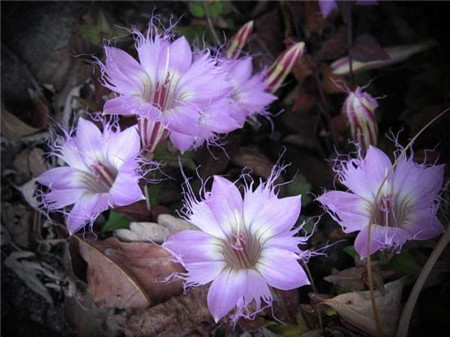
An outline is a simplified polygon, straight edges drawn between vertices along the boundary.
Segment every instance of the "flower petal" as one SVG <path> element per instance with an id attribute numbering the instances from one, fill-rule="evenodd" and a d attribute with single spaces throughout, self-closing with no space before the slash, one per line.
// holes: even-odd
<path id="1" fill-rule="evenodd" d="M 246 289 L 246 271 L 244 270 L 237 271 L 232 269 L 226 269 L 219 274 L 212 283 L 208 293 L 207 299 L 208 307 L 216 323 L 236 306 L 239 299 L 243 296 Z"/>
<path id="2" fill-rule="evenodd" d="M 258 205 L 252 205 L 253 209 L 259 207 L 259 211 L 255 212 L 252 219 L 246 219 L 246 225 L 251 232 L 258 236 L 260 240 L 264 240 L 284 232 L 291 230 L 296 223 L 300 215 L 301 205 L 301 196 L 296 196 L 281 198 L 279 199 L 274 196 L 265 200 L 265 203 Z M 244 205 L 247 207 L 248 203 Z"/>
<path id="3" fill-rule="evenodd" d="M 190 46 L 188 42 L 185 37 L 181 37 L 172 42 L 168 49 L 170 54 L 169 64 L 169 68 L 176 71 L 180 74 L 183 74 L 188 69 L 192 62 L 192 51 Z"/>
<path id="4" fill-rule="evenodd" d="M 170 138 L 171 142 L 176 148 L 182 152 L 186 151 L 194 145 L 196 141 L 196 137 L 195 136 L 191 136 L 180 133 L 175 132 L 171 132 L 170 134 Z"/>
<path id="5" fill-rule="evenodd" d="M 114 91 L 122 94 L 131 95 L 144 95 L 150 89 L 151 83 L 148 76 L 141 65 L 136 60 L 123 50 L 112 47 L 105 47 L 106 60 L 105 61 L 104 70 L 107 76 L 107 80 L 105 86 Z"/>
<path id="6" fill-rule="evenodd" d="M 289 290 L 297 288 L 301 286 L 309 284 L 308 278 L 305 272 L 298 262 L 298 258 L 297 255 L 290 251 L 276 248 L 268 248 L 263 250 L 260 260 L 257 264 L 256 268 L 266 280 L 269 285 L 275 288 L 283 290 Z"/>
<path id="7" fill-rule="evenodd" d="M 377 148 L 370 146 L 364 159 L 360 161 L 358 167 L 355 167 L 353 161 L 349 163 L 344 171 L 344 178 L 341 182 L 356 194 L 369 200 L 374 200 L 382 181 L 384 180 L 385 176 L 392 166 L 390 159 L 388 158 L 386 154 Z M 388 183 L 384 184 L 387 188 Z"/>
<path id="8" fill-rule="evenodd" d="M 110 163 L 118 170 L 125 164 L 131 161 L 134 161 L 139 154 L 141 149 L 140 136 L 139 136 L 137 128 L 134 126 L 128 128 L 121 132 L 116 133 L 109 139 L 107 144 L 105 144 L 107 156 Z"/>
<path id="9" fill-rule="evenodd" d="M 88 173 L 69 167 L 56 167 L 58 168 L 53 168 L 41 174 L 37 179 L 39 183 L 48 187 L 52 189 L 62 189 L 66 190 L 73 189 L 86 189 L 84 182 L 84 175 Z"/>
<path id="10" fill-rule="evenodd" d="M 404 230 L 400 228 L 392 227 L 385 227 L 377 225 L 372 225 L 370 235 L 370 249 L 368 246 L 368 234 L 369 226 L 364 227 L 357 236 L 355 242 L 355 249 L 362 258 L 366 258 L 368 255 L 368 247 L 369 249 L 369 256 L 379 250 L 392 247 L 393 248 L 398 248 L 402 246 L 406 241 L 412 238 L 410 234 Z"/>
<path id="11" fill-rule="evenodd" d="M 82 118 L 79 118 L 77 126 L 76 135 L 74 139 L 75 143 L 80 151 L 80 155 L 84 158 L 88 158 L 94 161 L 98 157 L 104 143 L 104 138 L 101 132 L 97 126 L 93 123 L 89 121 Z"/>
<path id="12" fill-rule="evenodd" d="M 426 209 L 422 209 L 416 210 L 408 214 L 407 219 L 402 225 L 402 229 L 409 233 L 412 237 L 412 239 L 419 240 L 424 240 L 432 238 L 439 235 L 444 231 L 444 227 L 435 214 L 435 211 L 431 208 Z"/>
<path id="13" fill-rule="evenodd" d="M 134 174 L 126 173 L 119 172 L 114 183 L 111 188 L 109 194 L 111 198 L 112 204 L 115 206 L 126 206 L 145 199 L 141 189 L 138 183 L 139 177 Z"/>
<path id="14" fill-rule="evenodd" d="M 94 221 L 97 216 L 104 211 L 108 209 L 108 194 L 94 194 L 86 193 L 76 202 L 69 215 L 67 221 L 67 225 L 70 235 L 71 235 L 80 229 L 86 224 Z"/>
<path id="15" fill-rule="evenodd" d="M 224 261 L 224 257 L 222 252 L 222 248 L 218 239 L 204 232 L 195 230 L 186 230 L 177 233 L 168 239 L 163 245 L 163 247 L 169 250 L 181 259 L 184 264 L 203 262 L 220 261 Z"/>
<path id="16" fill-rule="evenodd" d="M 330 191 L 321 195 L 317 200 L 329 211 L 330 215 L 343 229 L 344 233 L 349 233 L 360 230 L 368 224 L 370 217 L 370 205 L 363 199 L 355 194 L 338 191 Z"/>
<path id="17" fill-rule="evenodd" d="M 413 200 L 416 208 L 430 208 L 435 202 L 437 196 L 442 187 L 445 165 L 438 165 L 427 167 L 415 163 L 410 159 L 405 158 L 400 160 L 395 171 L 392 184 L 395 192 L 400 198 L 408 200 Z"/>

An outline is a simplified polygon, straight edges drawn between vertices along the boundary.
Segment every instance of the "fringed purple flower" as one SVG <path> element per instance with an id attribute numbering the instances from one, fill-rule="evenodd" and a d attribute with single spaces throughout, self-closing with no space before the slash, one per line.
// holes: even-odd
<path id="1" fill-rule="evenodd" d="M 444 171 L 444 165 L 438 165 L 426 166 L 415 163 L 411 157 L 402 156 L 394 171 L 389 174 L 377 200 L 376 195 L 384 179 L 392 167 L 390 159 L 380 149 L 370 146 L 365 157 L 343 161 L 337 173 L 342 184 L 349 188 L 350 192 L 330 191 L 323 194 L 318 199 L 338 224 L 342 226 L 344 233 L 359 231 L 355 243 L 355 248 L 359 255 L 363 258 L 379 250 L 389 248 L 398 249 L 408 240 L 425 240 L 438 235 L 443 231 L 443 227 L 436 215 L 438 207 L 438 196 L 442 187 Z M 369 223 L 372 211 L 374 215 L 369 238 Z"/>
<path id="2" fill-rule="evenodd" d="M 233 90 L 231 94 L 233 101 L 231 109 L 231 115 L 241 127 L 245 122 L 248 117 L 252 117 L 258 114 L 263 114 L 267 106 L 271 104 L 277 97 L 266 91 L 265 78 L 263 73 L 252 75 L 253 68 L 252 63 L 252 59 L 249 57 L 233 61 L 229 61 L 225 64 L 228 69 L 228 80 L 233 84 Z"/>
<path id="3" fill-rule="evenodd" d="M 38 177 L 37 181 L 51 190 L 43 195 L 43 204 L 50 211 L 64 208 L 70 205 L 74 205 L 67 218 L 67 227 L 71 235 L 87 224 L 91 224 L 100 213 L 111 207 L 128 205 L 145 198 L 138 184 L 140 178 L 138 156 L 140 152 L 140 138 L 135 127 L 120 131 L 117 126 L 114 131 L 110 125 L 105 125 L 103 133 L 90 121 L 80 118 L 76 130 L 76 135 L 67 134 L 62 144 L 58 145 L 54 154 L 68 164 L 68 166 L 50 169 Z"/>
<path id="4" fill-rule="evenodd" d="M 117 93 L 119 97 L 109 100 L 104 107 L 105 114 L 122 115 L 135 115 L 139 118 L 143 118 L 152 122 L 159 122 L 171 132 L 171 142 L 182 151 L 207 141 L 216 133 L 235 128 L 235 124 L 222 109 L 231 102 L 230 93 L 233 86 L 226 80 L 227 74 L 223 68 L 218 66 L 216 58 L 212 57 L 208 51 L 202 52 L 193 52 L 185 37 L 181 37 L 171 42 L 174 38 L 168 34 L 152 34 L 153 25 L 144 37 L 139 31 L 134 31 L 136 38 L 136 46 L 139 62 L 122 50 L 111 47 L 105 47 L 106 60 L 104 64 L 100 63 L 103 74 L 104 86 Z M 145 126 L 140 129 L 145 130 Z"/>
<path id="5" fill-rule="evenodd" d="M 232 311 L 231 317 L 234 321 L 240 317 L 254 318 L 257 313 L 272 305 L 273 298 L 269 286 L 284 290 L 294 289 L 309 283 L 307 276 L 298 261 L 309 256 L 300 250 L 298 245 L 306 242 L 306 238 L 297 236 L 301 228 L 293 228 L 300 214 L 301 204 L 300 196 L 279 198 L 274 191 L 274 182 L 281 172 L 275 169 L 266 183 L 262 183 L 253 191 L 253 183 L 245 187 L 243 198 L 235 184 L 219 176 L 214 176 L 211 192 L 206 192 L 202 200 L 196 200 L 190 191 L 186 203 L 186 218 L 201 230 L 180 231 L 163 244 L 185 268 L 188 273 L 177 275 L 186 281 L 185 288 L 211 283 L 207 298 L 208 307 L 216 322 Z"/>

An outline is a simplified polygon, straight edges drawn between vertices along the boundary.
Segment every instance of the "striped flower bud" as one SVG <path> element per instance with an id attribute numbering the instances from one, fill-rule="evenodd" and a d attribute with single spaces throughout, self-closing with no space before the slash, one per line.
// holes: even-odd
<path id="1" fill-rule="evenodd" d="M 239 30 L 231 39 L 228 47 L 225 53 L 225 57 L 228 59 L 237 59 L 239 56 L 243 48 L 247 42 L 253 30 L 254 21 L 250 21 L 244 25 Z"/>
<path id="2" fill-rule="evenodd" d="M 276 92 L 292 69 L 293 67 L 303 54 L 305 47 L 304 42 L 300 42 L 293 45 L 281 54 L 267 70 L 265 76 L 266 77 L 265 84 L 266 90 L 271 93 Z"/>
<path id="3" fill-rule="evenodd" d="M 376 146 L 378 137 L 378 127 L 375 115 L 375 111 L 378 106 L 378 102 L 369 94 L 365 92 L 359 87 L 355 91 L 350 92 L 343 105 L 343 112 L 347 117 L 350 125 L 350 129 L 353 140 L 359 144 L 364 152 L 368 149 L 370 145 Z"/>

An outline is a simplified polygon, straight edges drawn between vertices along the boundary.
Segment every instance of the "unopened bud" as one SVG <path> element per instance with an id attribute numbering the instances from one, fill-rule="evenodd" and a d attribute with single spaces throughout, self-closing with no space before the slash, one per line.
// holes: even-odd
<path id="1" fill-rule="evenodd" d="M 381 60 L 377 60 L 366 62 L 352 60 L 352 69 L 353 73 L 363 72 L 367 70 L 381 68 L 386 67 L 391 65 L 405 60 L 411 56 L 422 51 L 426 50 L 435 45 L 435 42 L 426 42 L 424 43 L 410 45 L 398 46 L 389 48 L 385 48 L 384 51 L 389 55 L 389 59 Z M 348 75 L 350 72 L 349 57 L 344 57 L 337 60 L 331 64 L 332 72 L 337 75 Z"/>
<path id="2" fill-rule="evenodd" d="M 231 38 L 229 46 L 226 51 L 225 55 L 227 59 L 237 59 L 239 56 L 243 48 L 247 42 L 253 30 L 254 21 L 250 21 L 243 26 L 242 26 L 236 34 Z"/>
<path id="3" fill-rule="evenodd" d="M 343 112 L 347 117 L 350 125 L 350 129 L 353 140 L 359 144 L 364 153 L 368 149 L 370 145 L 376 146 L 378 138 L 378 127 L 375 115 L 375 111 L 378 106 L 378 102 L 370 94 L 363 92 L 361 88 L 358 87 L 355 91 L 350 92 L 344 103 Z"/>
<path id="4" fill-rule="evenodd" d="M 300 42 L 293 45 L 283 52 L 274 62 L 267 70 L 265 76 L 265 87 L 268 92 L 273 93 L 281 86 L 287 76 L 291 71 L 293 67 L 302 56 L 305 48 L 304 42 Z"/>
<path id="5" fill-rule="evenodd" d="M 146 153 L 153 157 L 156 147 L 165 141 L 169 135 L 169 131 L 161 123 L 152 121 L 144 118 L 140 118 L 138 122 L 138 127 L 142 145 L 142 151 Z"/>

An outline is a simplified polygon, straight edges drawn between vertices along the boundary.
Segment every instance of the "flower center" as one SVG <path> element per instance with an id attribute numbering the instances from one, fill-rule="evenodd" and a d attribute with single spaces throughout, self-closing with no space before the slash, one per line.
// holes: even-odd
<path id="1" fill-rule="evenodd" d="M 92 181 L 95 192 L 100 193 L 108 193 L 114 183 L 118 173 L 114 167 L 109 167 L 99 162 L 92 165 L 91 168 L 94 173 L 95 181 Z"/>
<path id="2" fill-rule="evenodd" d="M 375 215 L 375 222 L 377 225 L 391 227 L 400 227 L 404 221 L 407 213 L 406 204 L 403 202 L 399 202 L 397 198 L 393 195 L 387 195 L 382 197 L 379 203 L 378 203 Z"/>
<path id="3" fill-rule="evenodd" d="M 231 237 L 228 241 L 225 241 L 223 246 L 225 259 L 229 266 L 235 269 L 249 269 L 254 267 L 258 261 L 261 253 L 261 246 L 257 239 L 248 233 L 242 231 L 237 233 L 233 233 Z"/>

